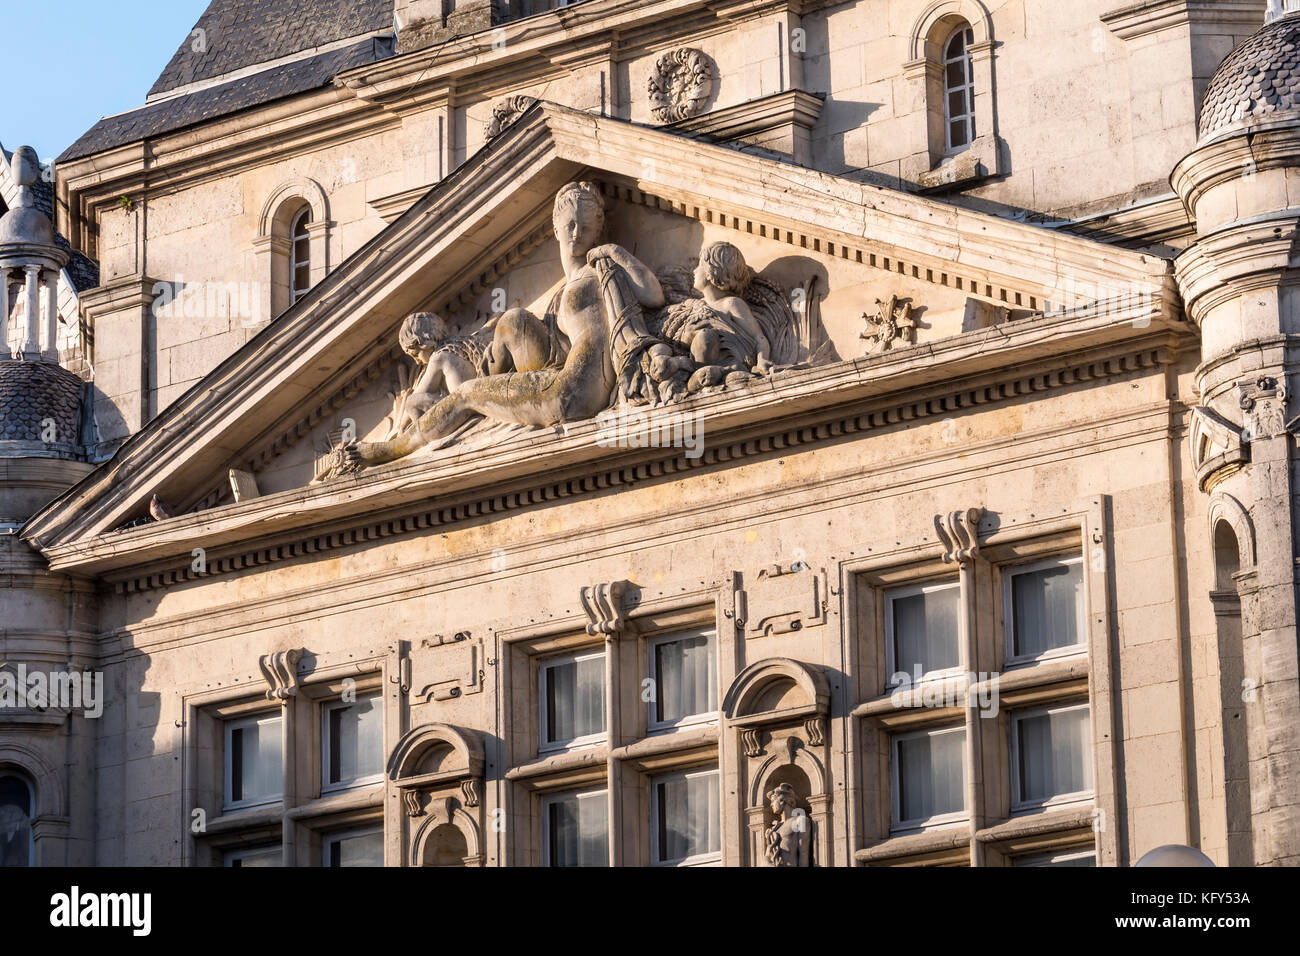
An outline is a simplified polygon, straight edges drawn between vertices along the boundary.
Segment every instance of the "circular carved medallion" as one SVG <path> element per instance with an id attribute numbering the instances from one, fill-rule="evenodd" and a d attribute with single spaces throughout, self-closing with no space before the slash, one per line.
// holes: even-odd
<path id="1" fill-rule="evenodd" d="M 680 48 L 664 53 L 656 63 L 648 82 L 649 99 L 653 114 L 661 122 L 668 124 L 701 114 L 712 91 L 716 76 L 716 68 L 708 56 L 698 49 Z"/>

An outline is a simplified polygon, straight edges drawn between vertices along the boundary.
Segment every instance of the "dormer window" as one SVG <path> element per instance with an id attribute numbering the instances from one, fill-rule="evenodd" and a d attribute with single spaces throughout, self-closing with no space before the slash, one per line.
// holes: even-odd
<path id="1" fill-rule="evenodd" d="M 973 41 L 973 31 L 963 23 L 951 35 L 945 44 L 943 56 L 943 71 L 946 150 L 948 156 L 968 149 L 976 135 L 975 96 L 971 59 L 969 49 Z"/>

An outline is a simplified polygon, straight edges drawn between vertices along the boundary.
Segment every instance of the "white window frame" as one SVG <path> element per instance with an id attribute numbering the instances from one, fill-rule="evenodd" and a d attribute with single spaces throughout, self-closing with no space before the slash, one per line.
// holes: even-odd
<path id="1" fill-rule="evenodd" d="M 290 222 L 289 235 L 290 250 L 289 261 L 289 306 L 293 305 L 311 289 L 311 237 L 310 230 L 306 229 L 307 256 L 305 262 L 300 262 L 298 256 L 298 229 L 304 218 L 308 220 L 306 227 L 311 225 L 312 210 L 309 204 L 295 213 Z M 308 285 L 304 288 L 299 288 L 297 284 L 298 266 L 306 264 L 308 271 Z"/>
<path id="2" fill-rule="evenodd" d="M 1013 860 L 1013 866 L 1020 867 L 1048 867 L 1064 861 L 1086 858 L 1091 858 L 1096 866 L 1096 852 L 1094 848 L 1055 851 L 1046 853 L 1023 856 Z"/>
<path id="3" fill-rule="evenodd" d="M 1086 655 L 1088 650 L 1088 641 L 1086 605 L 1087 582 L 1082 555 L 1076 554 L 1072 556 L 1055 556 L 1025 563 L 1003 566 L 1000 570 L 1002 589 L 1002 618 L 1004 642 L 1004 667 L 1009 668 L 1059 658 Z M 1076 630 L 1079 637 L 1078 643 L 1047 651 L 1038 655 L 1015 655 L 1015 615 L 1013 579 L 1019 575 L 1078 563 L 1084 572 L 1076 608 Z"/>
<path id="4" fill-rule="evenodd" d="M 383 708 L 383 696 L 381 691 L 376 691 L 358 693 L 355 701 L 348 702 L 340 698 L 322 703 L 320 710 L 321 771 L 320 778 L 322 794 L 356 789 L 374 785 L 383 781 L 384 777 L 383 767 L 384 745 Z M 361 700 L 375 699 L 381 731 L 380 770 L 372 774 L 337 782 L 329 782 L 329 776 L 332 755 L 330 727 L 330 716 L 334 711 L 353 706 Z"/>
<path id="5" fill-rule="evenodd" d="M 248 857 L 262 854 L 274 850 L 280 853 L 281 857 L 280 866 L 283 866 L 283 844 L 264 844 L 264 845 L 225 850 L 222 855 L 223 867 L 233 868 L 234 862 Z"/>
<path id="6" fill-rule="evenodd" d="M 608 735 L 608 715 L 610 695 L 610 676 L 607 656 L 603 647 L 598 650 L 588 650 L 546 657 L 539 661 L 538 676 L 538 754 L 566 751 L 605 743 Z M 595 658 L 601 659 L 604 678 L 602 693 L 604 706 L 602 710 L 602 724 L 605 728 L 600 732 L 562 741 L 548 741 L 549 730 L 546 705 L 547 671 L 556 665 L 570 663 L 578 663 Z"/>
<path id="7" fill-rule="evenodd" d="M 669 733 L 680 728 L 715 723 L 719 720 L 720 710 L 706 711 L 686 716 L 676 721 L 658 721 L 653 718 L 658 696 L 660 680 L 655 668 L 655 650 L 660 645 L 697 637 L 705 637 L 708 641 L 708 650 L 712 657 L 714 685 L 712 689 L 716 702 L 720 702 L 722 696 L 717 685 L 718 678 L 717 635 L 715 628 L 699 629 L 675 632 L 655 637 L 647 642 L 647 673 L 654 682 L 656 700 L 646 702 L 647 734 Z"/>
<path id="8" fill-rule="evenodd" d="M 1013 814 L 1066 805 L 1089 803 L 1095 798 L 1096 774 L 1090 703 L 1074 704 L 1049 705 L 1011 711 L 1008 722 L 1010 733 L 1009 749 L 1011 778 L 1010 805 Z M 1027 718 L 1065 712 L 1073 710 L 1083 710 L 1088 712 L 1088 718 L 1085 722 L 1087 737 L 1084 756 L 1089 773 L 1093 778 L 1093 787 L 1087 790 L 1058 795 L 1043 801 L 1022 801 L 1019 796 L 1021 784 L 1019 772 L 1019 744 L 1018 723 Z"/>
<path id="9" fill-rule="evenodd" d="M 381 821 L 372 825 L 325 833 L 321 835 L 321 868 L 333 868 L 333 844 L 337 841 L 354 837 L 379 835 L 382 851 L 383 847 L 384 828 Z"/>
<path id="10" fill-rule="evenodd" d="M 549 809 L 552 804 L 569 799 L 580 799 L 586 797 L 604 796 L 608 800 L 608 787 L 598 789 L 586 790 L 567 790 L 543 797 L 541 808 L 541 858 L 543 867 L 551 867 L 550 850 L 550 830 Z M 608 861 L 608 853 L 611 841 L 608 824 L 608 809 L 607 807 L 606 834 L 606 855 Z"/>
<path id="11" fill-rule="evenodd" d="M 955 638 L 958 651 L 958 664 L 954 667 L 922 673 L 922 682 L 945 679 L 964 673 L 966 651 L 965 630 L 966 611 L 960 592 L 960 580 L 946 580 L 890 589 L 884 593 L 885 605 L 885 627 L 886 689 L 892 689 L 903 685 L 893 679 L 899 668 L 895 644 L 893 603 L 897 599 L 943 590 L 952 589 L 958 592 L 959 613 Z M 909 681 L 912 676 L 909 672 Z"/>
<path id="12" fill-rule="evenodd" d="M 222 804 L 223 810 L 236 810 L 268 806 L 283 802 L 284 766 L 287 749 L 284 738 L 284 713 L 278 710 L 273 712 L 262 712 L 242 717 L 223 720 L 223 777 Z M 231 738 L 234 730 L 246 726 L 265 723 L 278 720 L 280 724 L 281 746 L 280 787 L 278 793 L 261 798 L 233 801 L 229 799 L 232 791 L 233 777 L 233 753 Z"/>
<path id="13" fill-rule="evenodd" d="M 973 30 L 969 24 L 964 23 L 946 36 L 940 53 L 943 95 L 943 105 L 945 156 L 954 156 L 969 149 L 975 138 L 975 122 L 976 116 L 974 104 L 975 87 L 973 66 L 969 48 L 973 40 Z M 958 87 L 948 86 L 948 66 L 958 62 L 962 63 L 965 83 Z M 967 135 L 967 144 L 955 147 L 952 143 L 951 126 L 955 122 L 964 122 Z M 950 110 L 950 94 L 961 91 L 967 111 L 954 117 Z M 950 57 L 948 53 L 954 39 L 960 34 L 963 38 L 963 49 L 960 57 Z"/>
<path id="14" fill-rule="evenodd" d="M 967 779 L 965 725 L 959 725 L 925 729 L 893 735 L 890 739 L 889 771 L 891 795 L 891 832 L 910 832 L 945 826 L 969 820 L 969 809 L 966 805 L 967 799 Z M 949 734 L 959 734 L 963 737 L 962 760 L 962 810 L 937 815 L 923 819 L 902 819 L 901 814 L 899 745 L 901 741 L 923 737 L 932 737 Z"/>
<path id="15" fill-rule="evenodd" d="M 660 784 L 677 779 L 688 779 L 701 776 L 710 775 L 714 777 L 719 791 L 719 817 L 722 811 L 721 774 L 718 766 L 658 775 L 650 778 L 650 858 L 652 867 L 665 867 L 718 866 L 722 861 L 721 844 L 725 838 L 721 828 L 721 818 L 718 822 L 720 849 L 716 852 L 705 853 L 673 860 L 657 860 L 659 841 L 659 788 Z"/>

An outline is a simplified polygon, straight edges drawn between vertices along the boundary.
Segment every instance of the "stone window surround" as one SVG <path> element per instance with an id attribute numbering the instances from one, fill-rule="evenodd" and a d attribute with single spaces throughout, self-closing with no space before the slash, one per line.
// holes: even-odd
<path id="1" fill-rule="evenodd" d="M 1000 174 L 1002 144 L 997 135 L 994 60 L 995 41 L 990 16 L 980 0 L 935 0 L 919 16 L 911 31 L 910 59 L 901 66 L 904 80 L 917 88 L 916 101 L 926 103 L 925 128 L 915 127 L 912 135 L 917 138 L 910 152 L 928 157 L 928 167 L 913 170 L 913 178 L 923 191 L 939 191 L 966 186 Z M 956 30 L 963 27 L 970 28 L 974 39 L 967 47 L 974 90 L 976 138 L 965 148 L 950 154 L 947 149 L 944 67 L 944 53 L 947 42 Z"/>
<path id="2" fill-rule="evenodd" d="M 256 266 L 255 274 L 263 287 L 259 290 L 260 316 L 263 322 L 269 322 L 292 305 L 294 276 L 292 270 L 293 237 L 291 231 L 299 213 L 308 206 L 311 211 L 310 222 L 305 226 L 309 238 L 310 286 L 315 287 L 329 272 L 329 248 L 333 224 L 329 218 L 329 201 L 324 189 L 316 181 L 306 177 L 294 177 L 283 182 L 272 191 L 265 202 L 260 215 L 258 233 L 252 244 Z"/>
<path id="3" fill-rule="evenodd" d="M 1109 745 L 1102 745 L 1096 728 L 1106 706 L 1090 682 L 1089 658 L 1108 657 L 1109 651 L 1093 629 L 1080 652 L 1001 667 L 1005 649 L 1002 600 L 1004 570 L 1053 556 L 1078 555 L 1091 527 L 1099 527 L 1100 511 L 1001 535 L 962 563 L 965 620 L 976 624 L 962 627 L 962 669 L 1000 674 L 998 717 L 985 719 L 963 706 L 925 707 L 919 697 L 894 707 L 884 668 L 884 593 L 897 587 L 954 578 L 954 570 L 933 545 L 910 561 L 888 555 L 846 567 L 846 580 L 853 581 L 859 652 L 865 657 L 867 679 L 883 693 L 858 705 L 853 711 L 865 799 L 854 858 L 861 864 L 1006 865 L 1028 853 L 1096 845 L 1098 861 L 1115 858 L 1115 836 L 1100 825 L 1094 833 L 1094 815 L 1114 812 L 1104 795 L 1115 792 Z M 1010 712 L 1038 706 L 1090 703 L 1093 715 L 1093 793 L 1090 799 L 1036 813 L 1010 810 Z M 958 726 L 966 720 L 966 767 L 980 767 L 981 788 L 966 780 L 967 821 L 906 833 L 891 832 L 890 757 L 892 733 Z M 965 676 L 928 682 L 924 686 L 942 686 L 964 702 Z M 1092 620 L 1096 595 L 1085 564 L 1084 599 L 1085 620 Z M 1086 553 L 1109 562 L 1109 546 Z"/>
<path id="4" fill-rule="evenodd" d="M 323 865 L 324 837 L 337 832 L 376 826 L 385 830 L 385 783 L 383 778 L 363 786 L 322 793 L 323 769 L 322 723 L 323 705 L 338 699 L 345 690 L 345 680 L 351 680 L 358 696 L 384 691 L 382 662 L 372 659 L 321 670 L 278 701 L 267 698 L 264 684 L 244 689 L 230 688 L 197 696 L 186 702 L 186 746 L 198 754 L 192 785 L 187 786 L 192 808 L 201 808 L 208 814 L 205 832 L 194 834 L 194 863 L 221 867 L 225 851 L 277 844 L 282 848 L 284 866 Z M 282 709 L 282 748 L 283 796 L 272 804 L 221 812 L 224 795 L 224 720 L 270 714 Z M 389 736 L 385 713 L 385 738 Z"/>
<path id="5" fill-rule="evenodd" d="M 510 808 L 506 853 L 511 865 L 540 866 L 543 858 L 542 808 L 545 798 L 567 792 L 607 791 L 611 866 L 646 866 L 651 864 L 650 780 L 663 774 L 719 768 L 720 719 L 666 731 L 649 729 L 648 708 L 640 697 L 651 643 L 674 633 L 716 629 L 716 605 L 697 603 L 624 622 L 616 632 L 603 637 L 606 660 L 606 741 L 559 751 L 538 751 L 540 729 L 539 672 L 542 661 L 557 654 L 590 652 L 600 647 L 603 639 L 567 625 L 522 634 L 512 638 L 503 650 L 512 691 L 506 690 L 504 704 L 516 718 L 507 722 L 511 732 L 505 748 L 509 770 L 505 773 Z M 714 677 L 721 682 L 722 667 L 716 668 Z M 715 639 L 714 654 L 722 653 Z"/>

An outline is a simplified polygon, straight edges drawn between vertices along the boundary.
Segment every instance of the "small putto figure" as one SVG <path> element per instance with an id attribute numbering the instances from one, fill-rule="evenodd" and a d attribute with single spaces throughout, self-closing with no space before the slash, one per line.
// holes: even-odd
<path id="1" fill-rule="evenodd" d="M 399 332 L 399 345 L 419 366 L 414 384 L 400 397 L 394 417 L 394 433 L 400 433 L 443 398 L 455 391 L 462 383 L 478 376 L 485 348 L 490 339 L 481 334 L 453 336 L 442 318 L 430 311 L 410 314 L 404 321 Z"/>

